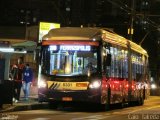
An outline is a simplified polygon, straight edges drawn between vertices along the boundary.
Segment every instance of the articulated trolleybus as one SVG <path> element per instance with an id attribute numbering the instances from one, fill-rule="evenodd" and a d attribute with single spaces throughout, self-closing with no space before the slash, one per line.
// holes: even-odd
<path id="1" fill-rule="evenodd" d="M 38 83 L 38 92 L 39 102 L 48 101 L 51 106 L 55 108 L 57 107 L 58 103 L 78 103 L 76 102 L 92 103 L 101 106 L 102 110 L 107 110 L 111 104 L 118 104 L 124 107 L 124 104 L 136 103 L 141 106 L 144 102 L 146 87 L 144 83 L 147 79 L 148 69 L 148 55 L 146 51 L 140 46 L 135 43 L 128 40 L 123 37 L 116 34 L 106 29 L 96 28 L 88 28 L 66 27 L 62 28 L 54 29 L 51 30 L 44 36 L 41 44 L 39 68 Z"/>

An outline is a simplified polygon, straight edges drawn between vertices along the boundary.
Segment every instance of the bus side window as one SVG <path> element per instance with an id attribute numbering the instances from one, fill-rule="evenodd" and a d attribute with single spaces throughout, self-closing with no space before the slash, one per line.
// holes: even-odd
<path id="1" fill-rule="evenodd" d="M 111 66 L 111 54 L 107 54 L 106 61 L 106 66 Z"/>

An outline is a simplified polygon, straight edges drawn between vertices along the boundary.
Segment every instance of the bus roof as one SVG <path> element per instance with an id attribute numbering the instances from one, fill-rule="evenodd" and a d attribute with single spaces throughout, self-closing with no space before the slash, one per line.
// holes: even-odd
<path id="1" fill-rule="evenodd" d="M 139 45 L 131 41 L 130 41 L 123 37 L 115 33 L 110 30 L 107 29 L 94 27 L 95 28 L 90 27 L 86 27 L 82 28 L 78 27 L 63 27 L 59 28 L 53 29 L 48 32 L 48 34 L 44 35 L 42 39 L 45 40 L 63 40 L 68 40 L 73 41 L 71 40 L 76 40 L 99 41 L 102 39 L 107 42 L 127 48 L 128 44 L 130 44 L 132 50 L 133 50 L 139 53 L 143 54 L 148 57 L 148 55 L 146 51 Z"/>
<path id="2" fill-rule="evenodd" d="M 95 36 L 98 34 L 100 35 L 101 34 L 101 30 L 96 28 L 87 28 L 71 27 L 63 27 L 61 28 L 53 29 L 49 31 L 47 35 L 46 35 L 41 39 L 46 40 L 90 40 Z"/>

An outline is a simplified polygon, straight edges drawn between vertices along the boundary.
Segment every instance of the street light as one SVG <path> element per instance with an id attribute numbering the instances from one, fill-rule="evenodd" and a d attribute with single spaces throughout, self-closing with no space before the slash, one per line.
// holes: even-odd
<path id="1" fill-rule="evenodd" d="M 151 89 L 156 89 L 157 87 L 155 83 L 151 84 Z"/>

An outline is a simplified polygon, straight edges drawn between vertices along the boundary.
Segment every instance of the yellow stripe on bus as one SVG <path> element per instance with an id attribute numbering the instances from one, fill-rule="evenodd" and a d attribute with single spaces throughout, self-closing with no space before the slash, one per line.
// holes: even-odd
<path id="1" fill-rule="evenodd" d="M 87 90 L 89 82 L 63 82 L 51 81 L 47 81 L 48 85 L 49 90 L 50 89 L 61 90 Z"/>
<path id="2" fill-rule="evenodd" d="M 50 86 L 55 82 L 51 81 L 47 81 L 48 87 L 48 88 L 52 87 Z"/>

